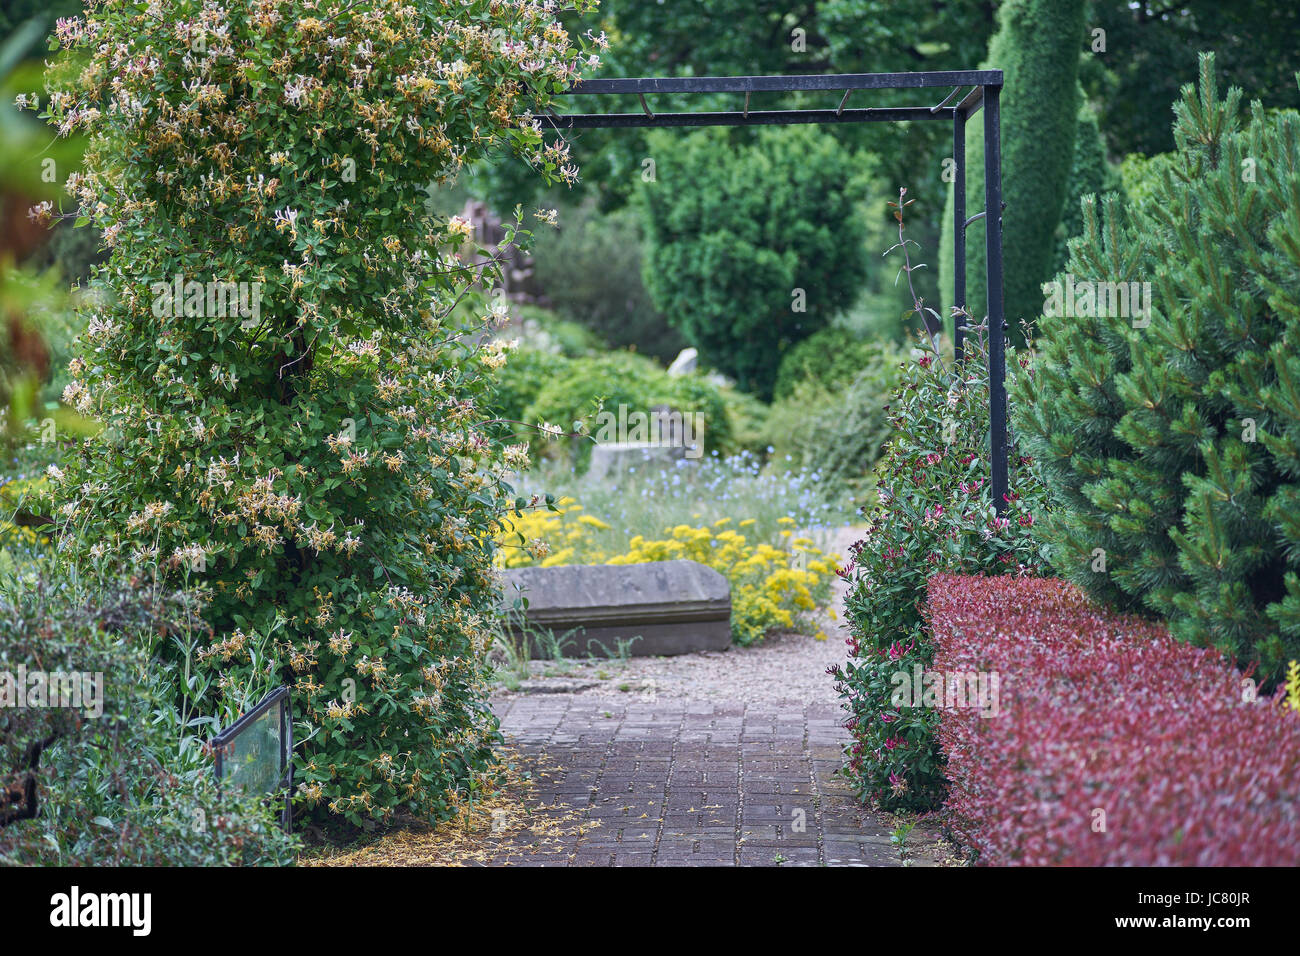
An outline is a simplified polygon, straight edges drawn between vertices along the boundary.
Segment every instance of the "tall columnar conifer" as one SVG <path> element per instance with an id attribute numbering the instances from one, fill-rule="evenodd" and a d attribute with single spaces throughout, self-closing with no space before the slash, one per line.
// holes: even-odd
<path id="1" fill-rule="evenodd" d="M 983 68 L 1003 70 L 1004 88 L 1000 98 L 1001 118 L 1004 275 L 1005 313 L 1009 326 L 1017 330 L 1022 319 L 1035 319 L 1042 305 L 1040 285 L 1050 276 L 1053 265 L 1054 235 L 1060 221 L 1073 160 L 1080 93 L 1077 78 L 1086 4 L 1083 0 L 1005 0 L 998 12 L 999 27 L 991 42 Z M 984 221 L 979 219 L 967 229 L 967 307 L 977 323 L 986 312 L 986 265 Z M 967 217 L 983 209 L 985 181 L 982 113 L 967 122 L 965 153 Z M 953 197 L 950 191 L 944 217 L 940 251 L 942 303 L 953 305 L 952 253 L 953 249 Z"/>

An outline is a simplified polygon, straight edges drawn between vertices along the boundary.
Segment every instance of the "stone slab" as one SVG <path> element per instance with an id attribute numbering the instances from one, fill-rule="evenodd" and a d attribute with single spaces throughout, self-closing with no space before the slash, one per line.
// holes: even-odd
<path id="1" fill-rule="evenodd" d="M 729 581 L 717 571 L 695 561 L 677 560 L 627 565 L 576 565 L 546 568 L 538 567 L 510 569 L 504 572 L 503 610 L 512 607 L 522 591 L 530 603 L 523 617 L 528 627 L 548 629 L 559 638 L 572 630 L 565 643 L 565 656 L 610 656 L 618 653 L 619 641 L 631 642 L 627 651 L 633 656 L 664 656 L 708 650 L 717 651 L 729 649 L 731 600 Z M 546 649 L 533 645 L 533 657 L 543 656 Z"/>

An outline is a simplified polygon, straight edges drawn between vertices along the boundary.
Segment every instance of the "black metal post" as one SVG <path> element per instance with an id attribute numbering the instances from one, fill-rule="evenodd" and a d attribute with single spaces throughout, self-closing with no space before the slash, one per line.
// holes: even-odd
<path id="1" fill-rule="evenodd" d="M 966 114 L 959 108 L 954 115 L 953 129 L 954 191 L 954 240 L 953 255 L 954 295 L 953 306 L 964 309 L 966 305 L 966 245 L 965 228 L 966 211 L 965 134 Z M 957 363 L 963 358 L 963 346 L 962 315 L 953 313 L 954 338 L 954 356 Z"/>
<path id="2" fill-rule="evenodd" d="M 1008 470 L 1007 414 L 1005 372 L 1005 332 L 1002 247 L 1002 208 L 999 86 L 986 86 L 984 90 L 985 216 L 989 345 L 988 368 L 990 387 L 991 496 L 997 514 L 1002 515 L 1007 508 Z"/>
<path id="3" fill-rule="evenodd" d="M 282 813 L 282 825 L 286 832 L 292 832 L 293 824 L 292 800 L 294 795 L 292 710 L 291 705 L 292 698 L 286 695 L 280 709 L 282 760 L 281 764 L 282 778 L 286 780 L 285 804 Z"/>

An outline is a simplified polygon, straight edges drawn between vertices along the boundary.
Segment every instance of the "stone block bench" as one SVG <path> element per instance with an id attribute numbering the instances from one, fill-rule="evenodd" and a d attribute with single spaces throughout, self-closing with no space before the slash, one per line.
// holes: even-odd
<path id="1" fill-rule="evenodd" d="M 624 642 L 632 656 L 654 656 L 727 649 L 731 644 L 729 582 L 720 572 L 688 559 L 627 565 L 583 565 L 508 569 L 504 574 L 503 611 L 509 611 L 521 595 L 530 602 L 522 615 L 527 628 L 549 629 L 558 639 L 575 630 L 564 642 L 565 656 L 612 656 Z M 520 611 L 510 611 L 507 624 L 516 638 L 523 631 L 518 622 Z M 535 639 L 531 650 L 534 657 L 544 656 Z"/>

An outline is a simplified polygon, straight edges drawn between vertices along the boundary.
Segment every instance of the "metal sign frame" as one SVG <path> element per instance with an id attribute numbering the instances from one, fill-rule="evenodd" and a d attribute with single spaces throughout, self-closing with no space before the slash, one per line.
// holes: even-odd
<path id="1" fill-rule="evenodd" d="M 235 722 L 215 735 L 210 743 L 214 753 L 214 771 L 219 794 L 224 772 L 224 753 L 233 748 L 233 742 L 273 707 L 279 706 L 280 742 L 280 776 L 276 785 L 285 790 L 284 806 L 281 812 L 281 822 L 286 832 L 292 831 L 293 753 L 293 730 L 290 692 L 288 686 L 281 686 L 271 691 L 254 707 L 240 716 Z"/>

